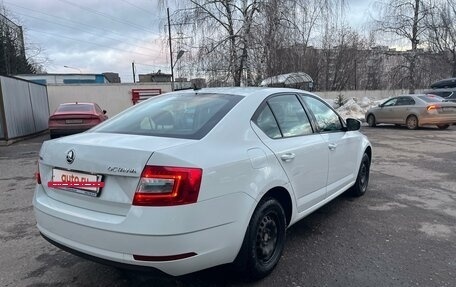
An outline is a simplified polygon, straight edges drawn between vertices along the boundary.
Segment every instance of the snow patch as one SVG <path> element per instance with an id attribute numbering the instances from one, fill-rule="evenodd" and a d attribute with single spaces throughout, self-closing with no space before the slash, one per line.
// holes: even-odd
<path id="1" fill-rule="evenodd" d="M 336 107 L 336 111 L 345 119 L 350 118 L 354 118 L 359 120 L 364 121 L 366 112 L 372 107 L 378 106 L 378 105 L 387 99 L 379 100 L 373 100 L 367 97 L 363 97 L 362 99 L 352 98 L 347 101 L 340 107 Z M 335 106 L 333 103 L 332 105 L 334 108 Z M 331 101 L 334 103 L 334 100 Z"/>

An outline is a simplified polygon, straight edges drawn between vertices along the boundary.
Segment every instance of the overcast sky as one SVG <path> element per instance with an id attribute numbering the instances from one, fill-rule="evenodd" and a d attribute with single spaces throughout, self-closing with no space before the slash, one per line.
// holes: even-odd
<path id="1" fill-rule="evenodd" d="M 160 69 L 164 72 L 169 72 L 169 48 L 164 40 L 165 34 L 164 26 L 166 17 L 166 9 L 158 4 L 159 0 L 0 0 L 9 12 L 12 20 L 22 25 L 25 33 L 26 46 L 33 48 L 28 51 L 29 56 L 35 53 L 34 46 L 42 49 L 37 59 L 44 56 L 49 59 L 44 65 L 47 73 L 91 73 L 114 72 L 119 73 L 122 82 L 132 82 L 132 72 L 131 63 L 135 61 L 137 73 L 144 73 L 155 72 Z M 347 19 L 355 28 L 361 28 L 362 23 L 368 20 L 368 10 L 372 1 L 360 0 L 349 0 L 348 4 Z"/>

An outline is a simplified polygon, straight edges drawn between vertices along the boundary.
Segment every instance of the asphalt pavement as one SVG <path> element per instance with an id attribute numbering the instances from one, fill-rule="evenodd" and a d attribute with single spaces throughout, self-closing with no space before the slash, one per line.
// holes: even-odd
<path id="1" fill-rule="evenodd" d="M 36 162 L 42 141 L 48 139 L 48 134 L 7 146 L 0 146 L 0 286 L 243 286 L 247 285 L 264 286 L 456 286 L 456 125 L 444 130 L 425 128 L 414 131 L 392 125 L 374 128 L 363 127 L 362 132 L 368 136 L 373 145 L 373 158 L 369 188 L 365 196 L 357 198 L 342 195 L 288 229 L 285 251 L 278 265 L 271 275 L 257 282 L 247 282 L 232 272 L 229 266 L 223 266 L 180 277 L 172 277 L 156 272 L 143 272 L 122 270 L 85 260 L 60 250 L 41 238 L 36 227 L 31 203 L 35 184 L 33 175 L 36 169 Z"/>

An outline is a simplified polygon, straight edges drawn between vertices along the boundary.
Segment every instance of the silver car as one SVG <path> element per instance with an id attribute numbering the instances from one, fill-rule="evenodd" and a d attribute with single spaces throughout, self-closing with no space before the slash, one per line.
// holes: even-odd
<path id="1" fill-rule="evenodd" d="M 456 103 L 448 102 L 441 97 L 430 94 L 411 94 L 391 98 L 382 103 L 378 107 L 374 107 L 368 110 L 366 114 L 366 121 L 370 127 L 374 127 L 378 124 L 383 123 L 401 125 L 406 125 L 408 129 L 416 129 L 419 127 L 429 125 L 435 125 L 440 129 L 446 129 L 451 125 L 456 123 Z"/>

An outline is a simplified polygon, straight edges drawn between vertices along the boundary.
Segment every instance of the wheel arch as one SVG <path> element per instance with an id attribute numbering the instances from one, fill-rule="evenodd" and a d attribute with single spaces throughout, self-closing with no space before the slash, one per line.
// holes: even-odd
<path id="1" fill-rule="evenodd" d="M 265 198 L 267 197 L 271 197 L 277 200 L 281 205 L 284 210 L 286 219 L 286 222 L 287 226 L 290 224 L 292 216 L 293 209 L 293 205 L 290 193 L 287 189 L 281 186 L 276 186 L 267 191 L 261 198 L 259 201 L 260 202 Z"/>
<path id="2" fill-rule="evenodd" d="M 417 119 L 419 123 L 419 118 L 418 113 L 414 112 L 410 112 L 410 114 L 409 112 L 405 118 L 405 120 L 406 122 L 408 118 L 412 116 L 415 116 Z"/>
<path id="3" fill-rule="evenodd" d="M 372 150 L 371 146 L 367 146 L 364 152 L 365 153 L 368 155 L 370 163 L 372 160 Z"/>

